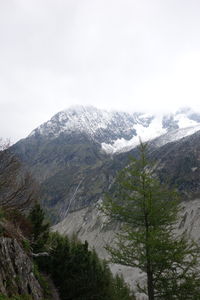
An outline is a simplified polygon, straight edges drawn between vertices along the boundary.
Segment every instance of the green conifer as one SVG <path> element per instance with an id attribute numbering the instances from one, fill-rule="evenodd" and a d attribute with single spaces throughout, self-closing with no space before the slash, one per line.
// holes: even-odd
<path id="1" fill-rule="evenodd" d="M 116 189 L 114 197 L 108 196 L 104 203 L 103 211 L 113 219 L 122 222 L 122 229 L 116 236 L 116 242 L 114 248 L 108 245 L 107 249 L 111 255 L 113 262 L 132 267 L 136 267 L 146 273 L 147 277 L 147 288 L 139 286 L 139 290 L 146 293 L 148 296 L 149 300 L 159 299 L 160 300 L 180 299 L 184 300 L 195 299 L 200 299 L 200 280 L 198 259 L 200 254 L 198 246 L 184 235 L 178 236 L 174 234 L 175 224 L 176 223 L 180 206 L 176 192 L 170 190 L 156 179 L 154 173 L 156 165 L 150 165 L 147 156 L 147 145 L 141 143 L 139 148 L 140 156 L 138 160 L 132 159 L 129 164 L 119 175 L 116 185 Z"/>

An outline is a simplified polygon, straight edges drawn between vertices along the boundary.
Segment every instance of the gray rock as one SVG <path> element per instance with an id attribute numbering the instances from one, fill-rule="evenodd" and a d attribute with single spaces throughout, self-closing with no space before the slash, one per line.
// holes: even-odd
<path id="1" fill-rule="evenodd" d="M 15 239 L 1 237 L 0 240 L 0 293 L 7 296 L 10 296 L 18 294 L 21 295 L 28 294 L 26 295 L 31 295 L 34 300 L 38 300 L 43 298 L 43 294 L 42 289 L 33 272 L 33 264 L 31 260 L 18 243 Z"/>

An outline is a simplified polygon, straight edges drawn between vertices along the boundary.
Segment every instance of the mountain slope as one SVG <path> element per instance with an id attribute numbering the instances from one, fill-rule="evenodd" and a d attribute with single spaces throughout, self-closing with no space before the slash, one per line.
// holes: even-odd
<path id="1" fill-rule="evenodd" d="M 178 224 L 176 229 L 177 233 L 188 232 L 198 243 L 200 240 L 199 222 L 200 218 L 200 135 L 200 131 L 176 141 L 166 144 L 160 147 L 156 147 L 158 140 L 156 139 L 149 144 L 149 158 L 158 163 L 157 164 L 156 172 L 160 179 L 165 182 L 174 187 L 175 186 L 180 190 L 181 200 L 186 200 L 181 203 L 182 207 Z M 108 242 L 109 245 L 113 243 L 114 235 L 118 228 L 118 224 L 105 224 L 105 218 L 98 209 L 98 207 L 102 200 L 101 197 L 97 203 L 85 208 L 69 213 L 65 219 L 53 227 L 53 230 L 61 233 L 70 235 L 74 233 L 82 240 L 86 240 L 89 242 L 90 246 L 95 248 L 100 256 L 104 258 L 108 258 L 108 254 L 105 250 L 105 246 Z M 132 270 L 132 269 L 117 265 L 112 265 L 113 272 L 118 272 L 123 274 L 126 281 L 133 287 L 135 287 L 138 281 L 145 280 L 145 276 L 136 269 Z M 115 156 L 115 161 L 119 160 L 121 163 L 126 165 L 127 161 L 127 153 L 122 153 Z M 137 148 L 128 153 L 137 157 Z M 112 186 L 110 189 L 110 193 L 112 193 Z M 138 299 L 144 299 L 139 297 Z"/>
<path id="2" fill-rule="evenodd" d="M 92 107 L 75 106 L 68 109 L 68 110 L 60 112 L 54 116 L 51 120 L 43 124 L 32 132 L 30 136 L 35 135 L 41 135 L 50 138 L 55 138 L 62 133 L 66 133 L 70 134 L 77 133 L 85 133 L 89 137 L 99 144 L 103 142 L 110 142 L 118 138 L 122 138 L 130 139 L 133 135 L 137 135 L 133 127 L 133 124 L 137 124 L 137 114 L 130 114 L 122 112 L 110 112 Z"/>
<path id="3" fill-rule="evenodd" d="M 152 158 L 154 161 L 158 161 L 157 173 L 161 181 L 168 182 L 169 185 L 177 187 L 184 197 L 186 199 L 200 197 L 200 131 L 198 131 L 193 134 L 185 137 L 177 141 L 165 144 L 161 147 L 156 149 L 152 154 Z"/>
<path id="4" fill-rule="evenodd" d="M 173 115 L 156 117 L 156 116 L 138 113 L 108 112 L 91 107 L 73 107 L 56 115 L 49 121 L 43 124 L 32 132 L 27 138 L 20 141 L 11 148 L 13 152 L 19 156 L 21 160 L 32 173 L 34 177 L 40 184 L 40 195 L 44 205 L 55 222 L 65 217 L 68 212 L 85 207 L 97 201 L 102 194 L 107 191 L 115 176 L 117 171 L 124 167 L 128 161 L 128 153 L 135 153 L 134 147 L 139 143 L 139 135 L 144 140 L 150 139 L 152 149 L 159 148 L 167 143 L 179 140 L 185 136 L 188 136 L 200 129 L 199 123 L 200 118 L 198 114 L 192 114 L 190 110 L 184 111 L 180 111 Z M 191 127 L 185 128 L 187 124 Z M 156 139 L 152 138 L 159 135 Z"/>

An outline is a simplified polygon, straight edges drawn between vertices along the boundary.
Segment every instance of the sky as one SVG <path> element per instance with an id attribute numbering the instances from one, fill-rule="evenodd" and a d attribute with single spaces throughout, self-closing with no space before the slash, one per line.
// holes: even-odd
<path id="1" fill-rule="evenodd" d="M 67 0 L 0 0 L 0 137 L 9 138 L 13 142 L 25 137 L 35 128 L 52 117 L 56 113 L 73 105 L 92 105 L 100 108 L 130 111 L 142 111 L 156 113 L 174 111 L 180 107 L 189 106 L 200 112 L 200 0 Z"/>

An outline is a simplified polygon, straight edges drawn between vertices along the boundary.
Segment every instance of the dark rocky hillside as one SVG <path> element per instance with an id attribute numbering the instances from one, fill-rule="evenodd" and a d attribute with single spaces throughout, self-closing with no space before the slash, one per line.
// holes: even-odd
<path id="1" fill-rule="evenodd" d="M 120 169 L 121 163 L 117 164 L 110 156 L 102 152 L 99 146 L 85 135 L 69 135 L 61 134 L 58 138 L 41 142 L 40 137 L 31 137 L 18 143 L 11 149 L 15 153 L 31 172 L 40 185 L 40 197 L 44 205 L 53 219 L 59 219 L 65 217 L 67 211 L 78 209 L 89 205 L 98 200 L 101 195 L 105 192 L 112 181 L 115 174 L 115 170 Z"/>
<path id="2" fill-rule="evenodd" d="M 130 114 L 120 113 L 114 113 L 102 112 L 94 108 L 80 108 L 76 109 L 70 109 L 65 112 L 61 112 L 54 116 L 52 119 L 33 131 L 31 135 L 15 144 L 11 148 L 12 152 L 19 157 L 20 160 L 30 172 L 39 185 L 39 192 L 42 203 L 52 220 L 55 222 L 64 218 L 69 212 L 86 207 L 98 201 L 101 196 L 107 191 L 112 183 L 117 172 L 127 164 L 129 155 L 137 156 L 137 148 L 126 150 L 126 152 L 106 153 L 102 147 L 102 141 L 113 143 L 116 139 L 127 138 L 131 138 L 131 134 L 135 137 L 137 126 L 142 127 L 146 131 L 155 118 L 136 114 L 130 118 Z M 200 127 L 178 128 L 179 120 L 185 119 L 189 122 L 199 121 L 198 114 L 192 115 L 181 111 L 175 115 L 166 116 L 161 120 L 162 126 L 162 130 L 168 130 L 165 134 L 149 142 L 149 154 L 152 159 L 158 161 L 159 163 L 157 172 L 161 180 L 167 182 L 171 185 L 176 186 L 187 197 L 198 195 L 199 185 L 199 162 L 198 158 L 199 148 L 199 132 L 197 131 Z"/>
<path id="3" fill-rule="evenodd" d="M 35 137 L 35 145 L 31 137 L 16 144 L 13 149 L 31 170 L 36 180 L 40 181 L 40 195 L 43 203 L 52 219 L 56 221 L 64 218 L 69 211 L 73 211 L 87 206 L 95 202 L 107 191 L 117 172 L 127 164 L 131 155 L 137 157 L 137 149 L 134 149 L 129 152 L 123 153 L 113 156 L 107 155 L 101 152 L 99 146 L 92 141 L 87 136 L 81 135 L 66 135 L 62 134 L 57 138 L 43 143 Z M 199 194 L 199 187 L 200 171 L 199 166 L 200 138 L 200 131 L 187 137 L 160 147 L 155 147 L 153 140 L 149 145 L 149 154 L 153 161 L 158 161 L 157 172 L 161 180 L 167 182 L 172 186 L 176 186 L 182 193 L 186 197 L 193 197 Z M 33 151 L 31 157 L 29 154 L 31 150 Z M 31 149 L 33 143 L 34 147 Z"/>
<path id="4" fill-rule="evenodd" d="M 169 143 L 157 149 L 152 152 L 151 156 L 153 160 L 158 162 L 157 173 L 159 176 L 160 180 L 166 182 L 171 186 L 177 187 L 184 199 L 193 199 L 200 196 L 200 130 L 194 134 L 172 143 Z"/>

